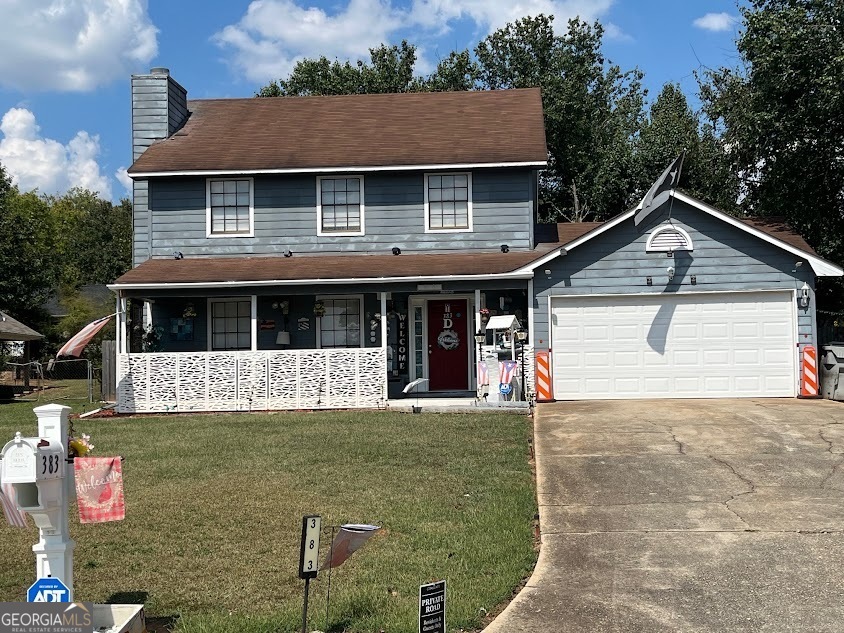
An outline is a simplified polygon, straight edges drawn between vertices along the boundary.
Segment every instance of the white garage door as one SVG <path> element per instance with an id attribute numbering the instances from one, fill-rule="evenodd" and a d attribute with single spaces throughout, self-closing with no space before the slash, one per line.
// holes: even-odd
<path id="1" fill-rule="evenodd" d="M 796 395 L 795 355 L 796 333 L 792 292 L 749 292 L 716 294 L 663 294 L 651 296 L 556 297 L 551 304 L 554 397 L 559 400 L 582 399 L 747 397 L 791 397 Z"/>

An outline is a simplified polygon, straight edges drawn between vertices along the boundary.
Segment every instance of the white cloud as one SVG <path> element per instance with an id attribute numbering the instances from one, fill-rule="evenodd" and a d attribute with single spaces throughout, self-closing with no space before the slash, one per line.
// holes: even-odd
<path id="1" fill-rule="evenodd" d="M 448 32 L 455 21 L 468 19 L 475 23 L 482 35 L 523 17 L 540 13 L 553 14 L 558 28 L 565 28 L 568 19 L 577 16 L 590 21 L 605 13 L 615 0 L 463 0 L 412 0 L 409 11 L 398 7 L 398 0 L 349 0 L 332 14 L 321 8 L 297 4 L 297 0 L 253 0 L 239 22 L 226 26 L 212 38 L 221 47 L 232 51 L 232 65 L 250 80 L 259 83 L 287 75 L 299 60 L 324 55 L 330 59 L 367 59 L 369 49 L 382 43 L 389 43 L 399 31 L 415 30 L 412 41 L 419 46 L 418 54 L 425 47 L 429 36 Z M 627 37 L 615 26 L 607 30 L 608 37 L 623 39 Z"/>
<path id="2" fill-rule="evenodd" d="M 564 28 L 569 19 L 578 16 L 582 19 L 590 21 L 606 12 L 613 3 L 613 0 L 518 0 L 514 2 L 510 0 L 413 0 L 412 18 L 415 23 L 431 28 L 436 27 L 446 30 L 449 22 L 458 19 L 470 19 L 487 32 L 494 30 L 521 18 L 540 14 L 553 15 L 558 28 Z"/>
<path id="3" fill-rule="evenodd" d="M 129 176 L 126 167 L 122 166 L 115 171 L 114 176 L 124 188 L 127 194 L 133 194 L 133 181 Z"/>
<path id="4" fill-rule="evenodd" d="M 404 24 L 404 14 L 390 4 L 388 0 L 351 0 L 344 9 L 332 15 L 317 7 L 301 7 L 291 0 L 254 0 L 249 6 L 245 15 L 237 24 L 227 26 L 213 37 L 219 45 L 234 49 L 233 64 L 252 81 L 261 82 L 288 74 L 299 59 L 324 55 L 328 57 L 355 58 L 367 56 L 369 48 L 389 40 L 389 35 Z"/>
<path id="5" fill-rule="evenodd" d="M 80 130 L 66 145 L 58 141 L 42 137 L 34 114 L 25 108 L 11 108 L 0 121 L 0 133 L 4 134 L 0 142 L 0 163 L 23 192 L 37 189 L 43 193 L 61 193 L 73 187 L 80 187 L 98 192 L 108 200 L 111 196 L 111 187 L 109 179 L 101 173 L 97 158 L 99 151 L 99 137 Z"/>
<path id="6" fill-rule="evenodd" d="M 631 35 L 623 31 L 619 26 L 609 21 L 608 23 L 604 24 L 605 36 L 610 39 L 623 42 L 631 42 L 635 40 Z"/>
<path id="7" fill-rule="evenodd" d="M 157 53 L 157 30 L 151 22 L 147 10 L 147 0 L 2 0 L 3 16 L 0 22 L 0 84 L 21 90 L 88 91 L 137 69 L 138 65 L 146 65 Z"/>
<path id="8" fill-rule="evenodd" d="M 738 17 L 724 12 L 718 13 L 708 13 L 694 20 L 693 24 L 697 27 L 706 30 L 717 32 L 730 31 L 739 21 Z"/>

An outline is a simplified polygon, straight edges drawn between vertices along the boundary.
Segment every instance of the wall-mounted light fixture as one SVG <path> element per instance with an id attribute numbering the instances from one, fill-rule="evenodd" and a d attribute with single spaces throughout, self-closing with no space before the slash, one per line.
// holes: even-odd
<path id="1" fill-rule="evenodd" d="M 674 279 L 675 274 L 675 270 L 674 266 L 669 266 L 667 270 L 668 276 L 669 281 Z"/>
<path id="2" fill-rule="evenodd" d="M 392 254 L 395 256 L 397 256 L 401 254 L 401 249 L 397 247 L 393 247 L 391 250 Z"/>
<path id="3" fill-rule="evenodd" d="M 184 256 L 183 256 L 182 252 L 179 251 L 175 251 L 173 254 L 174 259 L 179 260 L 183 259 Z"/>
<path id="4" fill-rule="evenodd" d="M 508 244 L 502 244 L 500 247 L 501 252 L 504 253 L 508 253 L 510 249 Z"/>
<path id="5" fill-rule="evenodd" d="M 286 250 L 284 251 L 283 252 L 283 256 L 287 258 L 294 256 L 291 250 Z"/>
<path id="6" fill-rule="evenodd" d="M 544 272 L 545 275 L 550 276 L 552 273 L 553 272 L 549 269 L 545 269 Z"/>
<path id="7" fill-rule="evenodd" d="M 808 285 L 805 282 L 799 291 L 800 300 L 800 304 L 803 308 L 807 308 L 809 304 L 809 296 L 810 290 Z"/>

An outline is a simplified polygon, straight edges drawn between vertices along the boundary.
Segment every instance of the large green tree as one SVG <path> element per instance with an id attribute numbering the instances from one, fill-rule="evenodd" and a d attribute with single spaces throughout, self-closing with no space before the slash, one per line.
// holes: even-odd
<path id="1" fill-rule="evenodd" d="M 481 84 L 488 89 L 531 87 L 542 87 L 550 165 L 543 175 L 541 194 L 545 218 L 579 220 L 589 217 L 601 219 L 617 214 L 628 205 L 635 178 L 632 141 L 640 126 L 643 114 L 644 91 L 641 85 L 642 74 L 636 69 L 625 71 L 607 62 L 601 51 L 604 30 L 599 23 L 589 24 L 578 19 L 570 20 L 566 32 L 560 35 L 554 33 L 553 17 L 541 16 L 525 18 L 498 30 L 480 42 L 475 50 Z"/>
<path id="2" fill-rule="evenodd" d="M 53 293 L 56 285 L 57 259 L 53 251 L 55 233 L 48 203 L 34 192 L 21 194 L 12 184 L 0 165 L 0 272 L 0 307 L 27 324 L 36 327 L 42 323 L 44 314 L 42 306 Z"/>
<path id="3" fill-rule="evenodd" d="M 754 0 L 742 10 L 743 28 L 736 42 L 742 67 L 708 72 L 702 80 L 701 95 L 706 115 L 717 124 L 734 173 L 741 179 L 743 212 L 756 215 L 784 216 L 822 256 L 844 263 L 844 89 L 844 4 L 839 0 Z M 834 301 L 839 309 L 844 308 L 840 284 L 827 284 L 822 292 L 827 305 Z"/>
<path id="4" fill-rule="evenodd" d="M 59 282 L 65 292 L 71 291 L 81 285 L 110 283 L 131 268 L 131 203 L 126 198 L 117 204 L 101 199 L 96 193 L 75 187 L 61 196 L 52 196 L 48 198 L 56 231 L 56 252 L 60 259 Z"/>
<path id="5" fill-rule="evenodd" d="M 638 183 L 637 194 L 643 194 L 668 164 L 682 152 L 686 153 L 680 186 L 695 196 L 724 210 L 734 211 L 738 195 L 738 182 L 729 169 L 722 146 L 722 140 L 716 136 L 710 124 L 701 125 L 698 115 L 690 107 L 685 95 L 677 84 L 667 83 L 650 107 L 648 116 L 642 125 L 636 145 L 636 159 Z"/>
<path id="6" fill-rule="evenodd" d="M 256 96 L 263 97 L 296 96 L 408 92 L 418 90 L 421 86 L 413 74 L 416 60 L 416 48 L 404 41 L 398 46 L 382 45 L 370 50 L 370 62 L 358 61 L 354 64 L 348 62 L 332 61 L 323 56 L 317 59 L 300 60 L 287 78 L 271 82 L 260 89 Z"/>

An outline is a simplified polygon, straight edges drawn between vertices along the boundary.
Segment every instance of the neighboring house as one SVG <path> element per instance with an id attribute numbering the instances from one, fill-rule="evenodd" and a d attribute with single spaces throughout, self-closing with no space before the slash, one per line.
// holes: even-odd
<path id="1" fill-rule="evenodd" d="M 819 258 L 795 233 L 780 225 L 739 221 L 681 193 L 634 229 L 631 211 L 603 224 L 537 224 L 537 175 L 547 158 L 540 90 L 186 101 L 186 91 L 162 68 L 133 77 L 134 268 L 113 283 L 122 313 L 118 339 L 119 410 L 214 410 L 376 406 L 416 378 L 427 378 L 430 391 L 464 392 L 476 389 L 474 333 L 482 326 L 481 309 L 517 315 L 535 349 L 551 349 L 556 398 L 794 396 L 799 385 L 798 345 L 815 343 L 814 276 L 841 275 L 843 270 Z M 160 353 L 128 353 L 127 299 L 143 301 L 145 324 L 161 333 Z"/>

